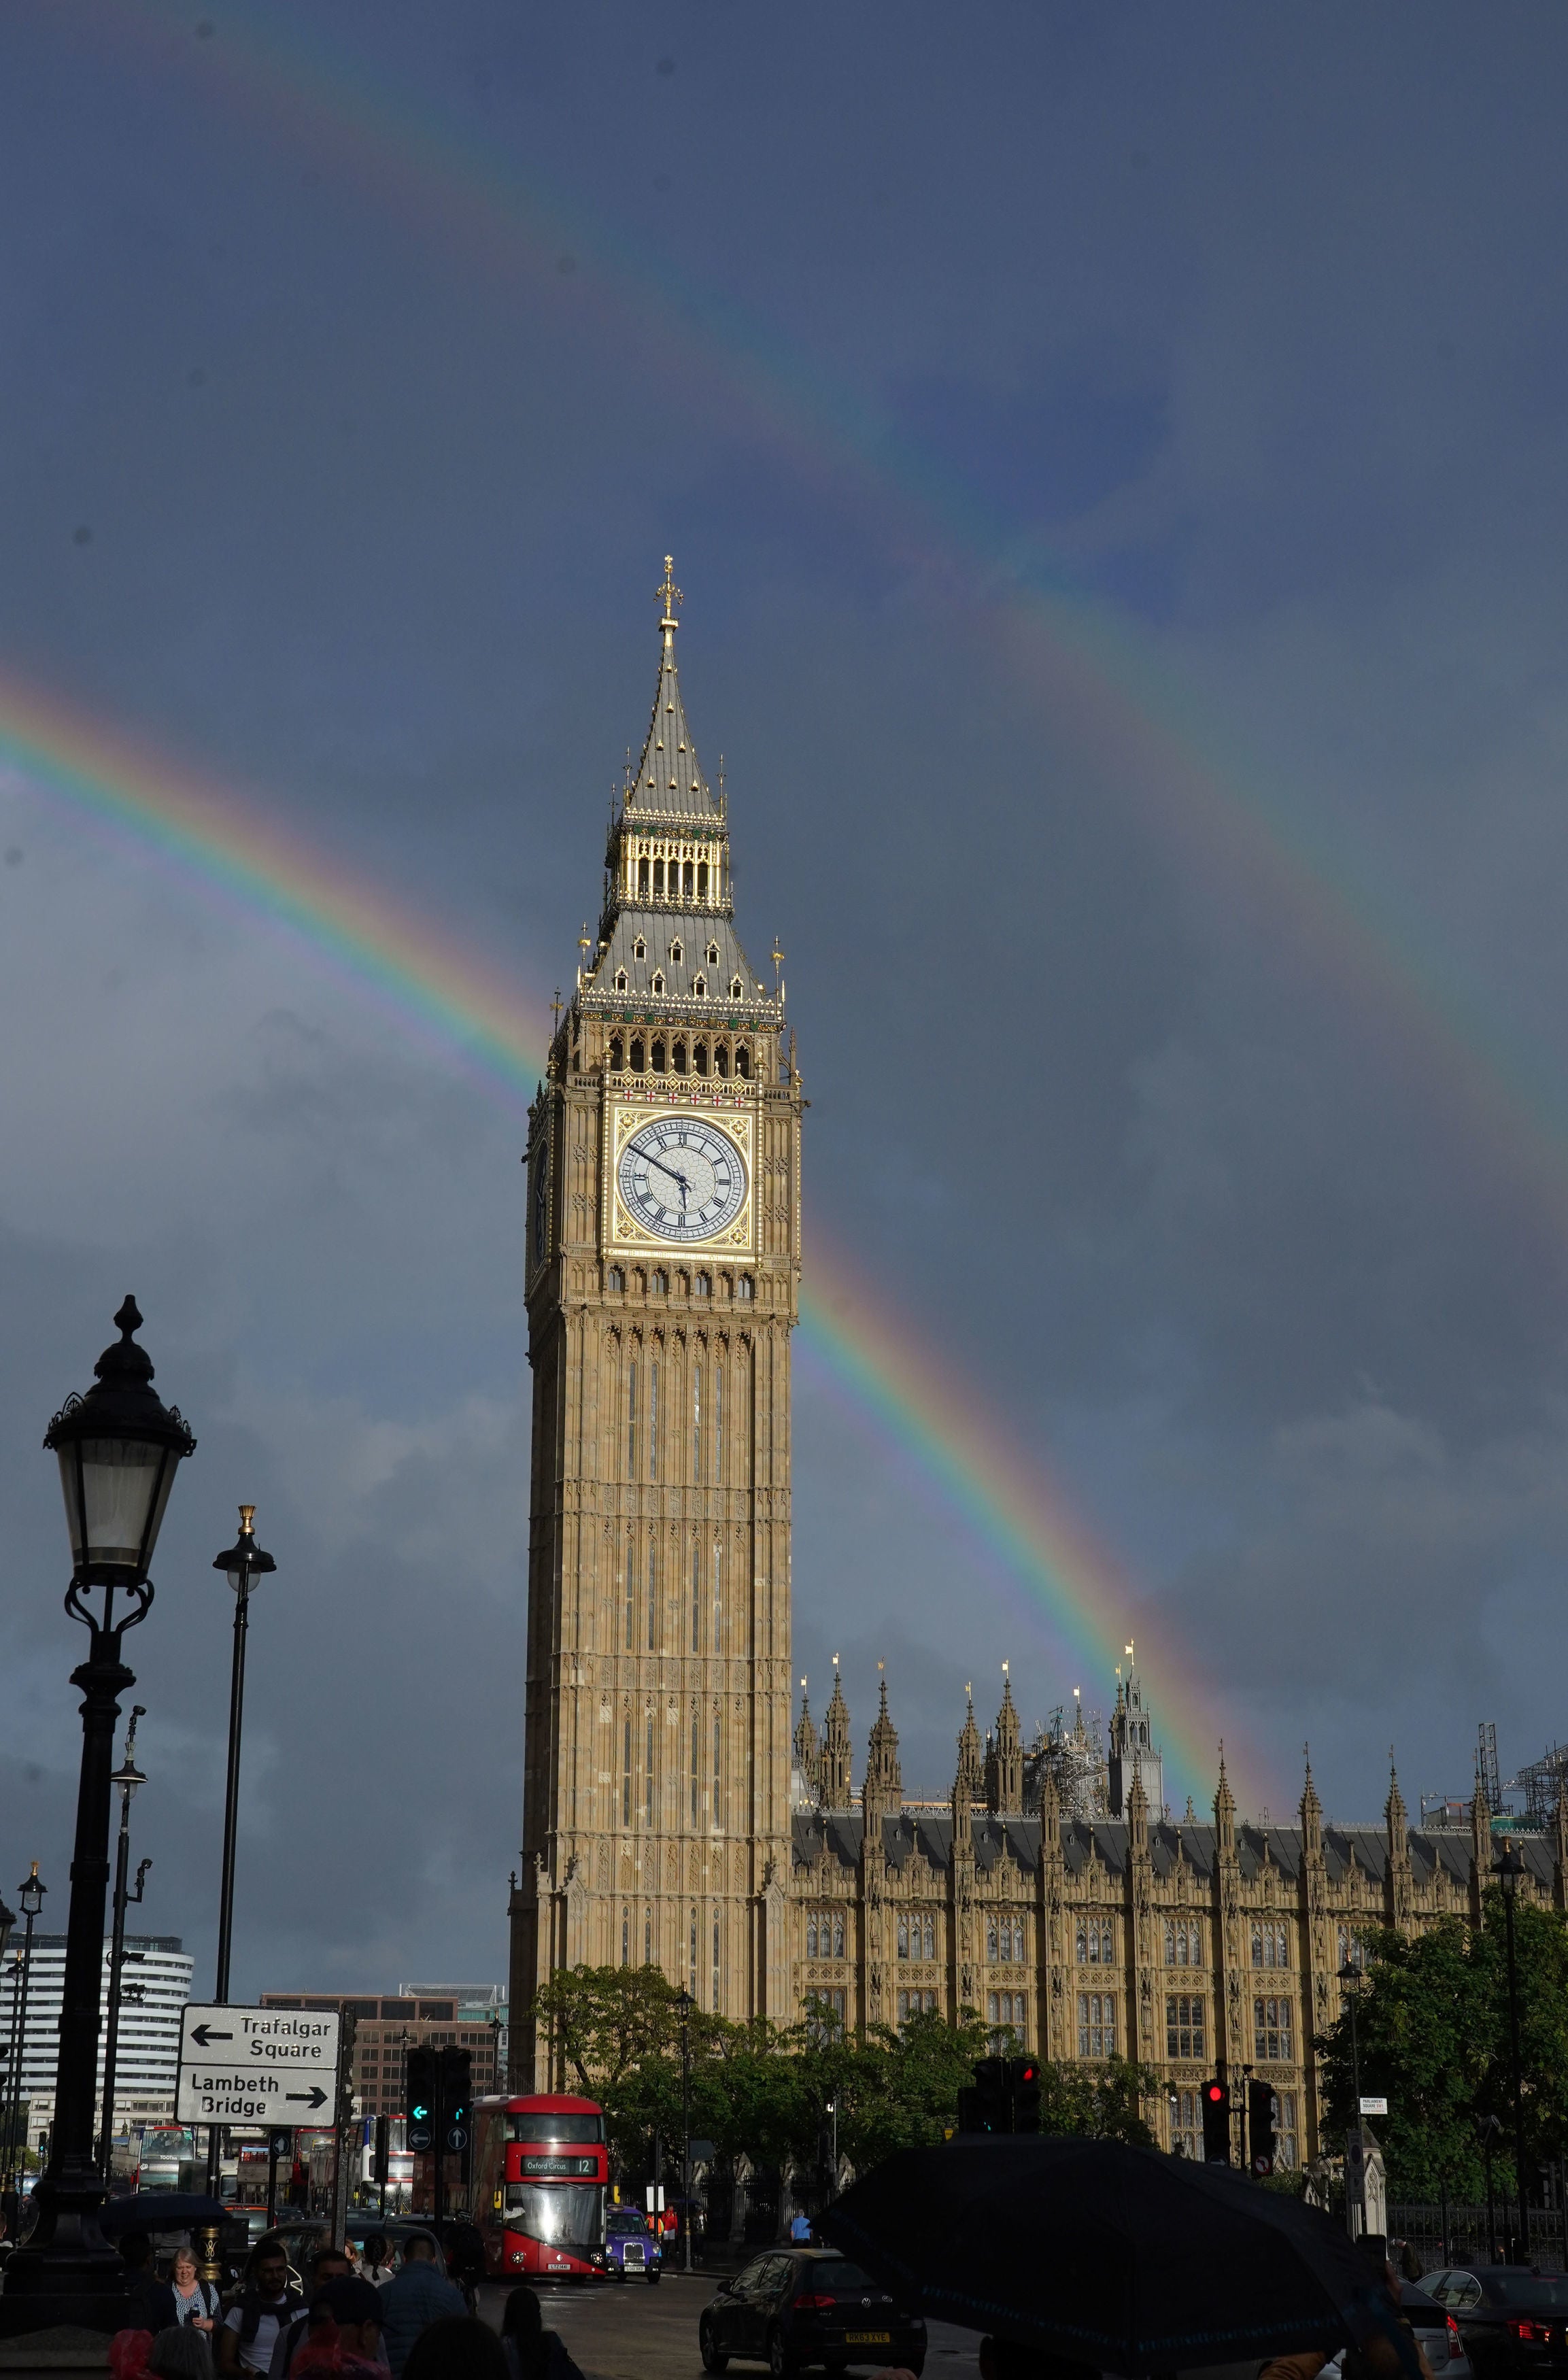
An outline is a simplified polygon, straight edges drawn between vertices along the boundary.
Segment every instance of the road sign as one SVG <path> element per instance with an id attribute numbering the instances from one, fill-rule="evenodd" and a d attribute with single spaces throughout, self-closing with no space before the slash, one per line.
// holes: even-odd
<path id="1" fill-rule="evenodd" d="M 339 2016 L 336 2010 L 297 2010 L 190 2003 L 182 2011 L 176 2118 L 181 2123 L 249 2122 L 277 2126 L 329 2128 L 334 2119 L 339 2050 Z"/>
<path id="2" fill-rule="evenodd" d="M 1362 2095 L 1359 2101 L 1359 2110 L 1362 2116 L 1388 2116 L 1389 2105 L 1386 2095 Z"/>

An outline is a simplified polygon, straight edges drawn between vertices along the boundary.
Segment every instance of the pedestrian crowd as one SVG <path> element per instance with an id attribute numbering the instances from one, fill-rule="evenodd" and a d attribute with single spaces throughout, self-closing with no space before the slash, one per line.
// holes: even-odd
<path id="1" fill-rule="evenodd" d="M 110 2342 L 112 2380 L 582 2380 L 558 2335 L 545 2328 L 538 2297 L 526 2284 L 512 2289 L 499 2335 L 470 2311 L 469 2300 L 450 2277 L 434 2235 L 413 2231 L 402 2240 L 402 2262 L 395 2267 L 388 2240 L 378 2234 L 366 2239 L 361 2255 L 324 2243 L 310 2256 L 306 2287 L 295 2286 L 284 2240 L 269 2234 L 251 2250 L 239 2288 L 226 2304 L 214 2285 L 202 2279 L 190 2249 L 176 2252 L 169 2282 L 157 2277 L 148 2235 L 128 2233 L 120 2243 L 133 2319 Z"/>

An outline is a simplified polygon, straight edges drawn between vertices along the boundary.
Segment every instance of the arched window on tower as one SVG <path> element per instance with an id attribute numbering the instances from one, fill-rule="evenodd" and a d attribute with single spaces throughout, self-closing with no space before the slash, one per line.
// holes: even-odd
<path id="1" fill-rule="evenodd" d="M 730 998 L 734 1001 L 740 1001 L 743 992 L 742 978 L 737 975 L 732 978 L 729 989 Z"/>
<path id="2" fill-rule="evenodd" d="M 683 890 L 686 896 L 689 898 L 694 896 L 694 864 L 688 860 L 684 864 L 683 874 Z"/>
<path id="3" fill-rule="evenodd" d="M 613 1036 L 609 1044 L 609 1064 L 612 1071 L 618 1072 L 622 1070 L 624 1060 L 624 1046 L 620 1036 Z M 623 970 L 617 981 L 617 989 L 625 989 L 625 978 Z"/>
<path id="4" fill-rule="evenodd" d="M 709 870 L 708 863 L 704 861 L 698 864 L 698 899 L 704 902 L 708 896 Z"/>
<path id="5" fill-rule="evenodd" d="M 666 1073 L 666 1053 L 665 1045 L 662 1039 L 655 1039 L 652 1045 L 651 1057 L 651 1068 L 653 1073 L 661 1075 Z M 656 978 L 655 990 L 662 988 Z"/>
<path id="6" fill-rule="evenodd" d="M 635 959 L 639 962 L 643 961 L 646 956 L 646 943 L 644 938 L 640 935 L 635 940 L 633 953 Z"/>
<path id="7" fill-rule="evenodd" d="M 706 953 L 707 962 L 711 966 L 717 966 L 720 960 L 720 950 L 716 941 L 710 941 Z"/>
<path id="8" fill-rule="evenodd" d="M 625 968 L 617 969 L 614 980 L 614 990 L 620 993 L 625 993 L 628 988 L 628 979 Z"/>
<path id="9" fill-rule="evenodd" d="M 721 1043 L 715 1045 L 714 1059 L 716 1075 L 722 1077 L 727 1077 L 729 1073 L 729 1053 L 727 1045 Z"/>
<path id="10" fill-rule="evenodd" d="M 687 1046 L 684 1039 L 677 1039 L 673 1047 L 674 1071 L 677 1075 L 684 1075 L 687 1071 Z"/>
<path id="11" fill-rule="evenodd" d="M 743 1041 L 736 1046 L 736 1073 L 742 1078 L 750 1079 L 751 1072 L 750 1053 L 748 1045 Z"/>
<path id="12" fill-rule="evenodd" d="M 699 1076 L 706 1076 L 709 1071 L 709 1049 L 706 1042 L 700 1040 L 696 1043 L 694 1050 L 694 1070 Z"/>
<path id="13" fill-rule="evenodd" d="M 606 1290 L 613 1293 L 622 1293 L 625 1290 L 625 1271 L 617 1266 L 611 1266 L 606 1276 Z"/>
<path id="14" fill-rule="evenodd" d="M 653 876 L 653 897 L 657 900 L 662 900 L 664 892 L 665 863 L 662 857 L 654 860 Z"/>
<path id="15" fill-rule="evenodd" d="M 651 990 L 656 995 L 662 995 L 665 988 L 665 980 L 662 970 L 655 969 L 651 978 Z"/>
<path id="16" fill-rule="evenodd" d="M 632 1040 L 630 1050 L 631 1071 L 641 1074 L 645 1069 L 645 1050 L 643 1042 L 639 1036 Z"/>
<path id="17" fill-rule="evenodd" d="M 646 900 L 649 896 L 650 885 L 650 861 L 644 856 L 638 860 L 638 893 L 639 898 Z"/>
<path id="18" fill-rule="evenodd" d="M 683 944 L 678 938 L 670 942 L 669 956 L 671 964 L 677 966 L 683 963 Z"/>

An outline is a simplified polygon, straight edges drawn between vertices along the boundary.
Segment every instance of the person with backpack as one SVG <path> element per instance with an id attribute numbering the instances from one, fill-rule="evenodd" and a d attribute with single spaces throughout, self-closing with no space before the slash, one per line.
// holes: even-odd
<path id="1" fill-rule="evenodd" d="M 175 2252 L 171 2280 L 176 2326 L 188 2325 L 202 2333 L 212 2335 L 222 2313 L 221 2297 L 215 2285 L 200 2279 L 195 2253 L 189 2247 L 182 2247 Z"/>
<path id="2" fill-rule="evenodd" d="M 227 2375 L 248 2373 L 266 2374 L 279 2336 L 303 2310 L 303 2297 L 288 2286 L 288 2267 L 284 2241 L 274 2234 L 259 2240 L 248 2261 L 244 2289 L 238 2301 L 230 2308 L 216 2336 L 218 2374 Z"/>

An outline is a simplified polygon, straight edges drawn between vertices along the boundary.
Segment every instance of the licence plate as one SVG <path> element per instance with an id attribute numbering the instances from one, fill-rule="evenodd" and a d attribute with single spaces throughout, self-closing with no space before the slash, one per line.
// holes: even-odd
<path id="1" fill-rule="evenodd" d="M 891 2345 L 891 2333 L 885 2330 L 878 2331 L 849 2331 L 845 2333 L 845 2343 L 850 2346 L 864 2345 Z"/>

